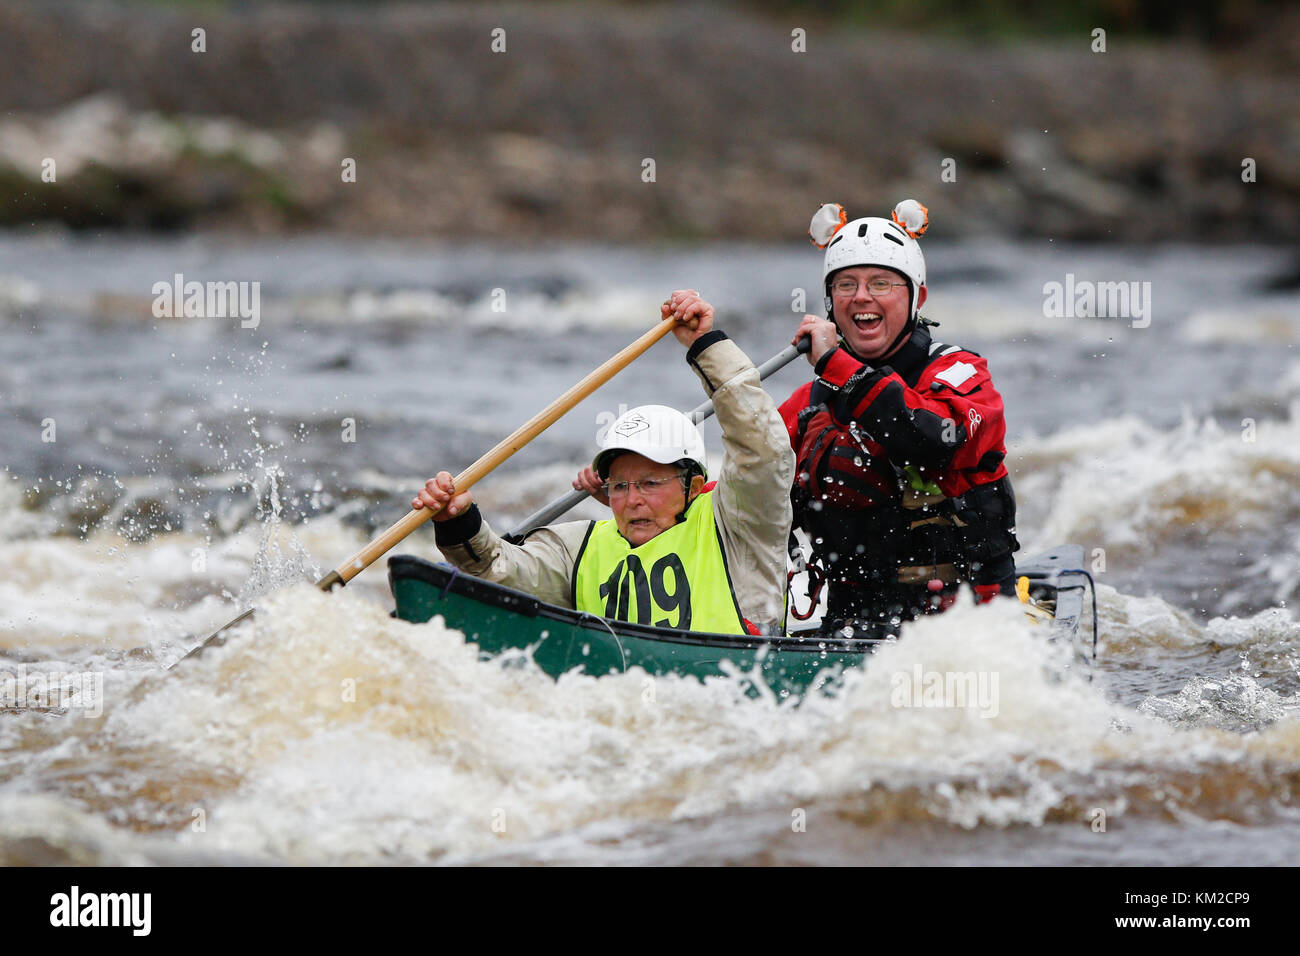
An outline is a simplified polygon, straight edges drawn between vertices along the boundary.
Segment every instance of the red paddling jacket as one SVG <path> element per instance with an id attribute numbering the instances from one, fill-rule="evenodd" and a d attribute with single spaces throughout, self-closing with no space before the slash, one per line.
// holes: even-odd
<path id="1" fill-rule="evenodd" d="M 816 380 L 801 387 L 779 408 L 796 455 L 796 478 L 792 492 L 796 525 L 808 532 L 816 559 L 830 585 L 827 620 L 881 617 L 909 618 L 929 607 L 926 584 L 937 579 L 949 590 L 959 580 L 969 580 L 983 597 L 1014 588 L 1015 500 L 1004 463 L 1006 453 L 1004 407 L 982 356 L 961 347 L 933 342 L 923 319 L 902 347 L 878 367 L 858 360 L 843 344 L 824 355 L 815 368 Z"/>

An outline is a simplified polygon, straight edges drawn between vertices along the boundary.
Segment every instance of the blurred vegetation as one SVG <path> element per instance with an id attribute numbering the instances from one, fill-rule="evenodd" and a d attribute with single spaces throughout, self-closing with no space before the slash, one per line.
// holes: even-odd
<path id="1" fill-rule="evenodd" d="M 1300 126 L 1293 121 L 1300 48 L 1300 8 L 1265 0 L 1142 5 L 1131 0 L 1088 0 L 1068 5 L 1002 0 L 735 0 L 731 4 L 657 0 L 556 0 L 498 5 L 402 0 L 0 0 L 0 62 L 20 63 L 0 86 L 0 226 L 58 220 L 74 228 L 229 229 L 269 234 L 298 229 L 407 235 L 635 240 L 745 235 L 759 241 L 802 235 L 808 208 L 831 197 L 853 208 L 886 208 L 903 195 L 933 195 L 939 161 L 953 158 L 963 173 L 940 188 L 947 236 L 1002 234 L 1078 240 L 1300 239 Z M 524 55 L 489 57 L 485 38 L 506 9 Z M 793 26 L 807 27 L 815 55 L 792 59 L 789 36 Z M 188 33 L 200 21 L 213 32 L 210 50 L 195 58 Z M 826 92 L 859 91 L 865 110 L 838 103 L 830 117 Z M 661 161 L 661 179 L 649 190 L 638 174 L 647 154 Z M 61 156 L 58 184 L 39 182 L 43 157 Z M 1090 33 L 1104 27 L 1111 56 L 1094 56 Z M 342 158 L 357 158 L 360 180 L 340 179 Z M 1259 169 L 1258 181 L 1241 179 L 1246 157 Z"/>
<path id="2" fill-rule="evenodd" d="M 20 226 L 55 220 L 74 230 L 125 229 L 139 231 L 175 231 L 193 228 L 198 222 L 214 220 L 225 214 L 237 215 L 241 223 L 251 219 L 263 220 L 276 230 L 310 226 L 313 218 L 282 177 L 231 157 L 216 159 L 188 152 L 176 166 L 161 173 L 118 169 L 93 162 L 57 183 L 44 183 L 0 163 L 0 225 Z"/>

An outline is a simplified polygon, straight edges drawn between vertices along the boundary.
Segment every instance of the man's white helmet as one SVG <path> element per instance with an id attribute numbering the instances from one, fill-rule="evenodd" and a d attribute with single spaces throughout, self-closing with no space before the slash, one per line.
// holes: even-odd
<path id="1" fill-rule="evenodd" d="M 815 246 L 826 249 L 823 266 L 823 281 L 828 315 L 831 307 L 828 282 L 831 276 L 841 269 L 857 266 L 879 266 L 896 270 L 910 281 L 910 318 L 915 320 L 918 310 L 919 290 L 926 282 L 925 262 L 917 239 L 928 228 L 928 210 L 914 200 L 904 200 L 895 207 L 892 219 L 870 217 L 847 221 L 847 214 L 839 204 L 824 204 L 813 217 L 809 231 Z"/>
<path id="2" fill-rule="evenodd" d="M 675 409 L 660 405 L 643 405 L 630 410 L 618 418 L 607 430 L 601 443 L 601 449 L 593 459 L 593 467 L 603 480 L 608 478 L 610 464 L 618 454 L 625 451 L 634 452 L 658 463 L 669 464 L 685 459 L 697 464 L 701 473 L 707 477 L 706 447 L 700 432 L 687 415 Z"/>

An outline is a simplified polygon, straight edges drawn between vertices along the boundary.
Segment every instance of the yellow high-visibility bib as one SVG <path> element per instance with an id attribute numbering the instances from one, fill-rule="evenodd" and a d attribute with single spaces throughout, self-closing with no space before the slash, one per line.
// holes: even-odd
<path id="1" fill-rule="evenodd" d="M 618 531 L 614 520 L 594 521 L 576 560 L 573 581 L 574 606 L 579 610 L 622 621 L 686 630 L 722 633 L 747 633 L 735 594 L 722 545 L 716 528 L 712 505 L 712 491 L 698 496 L 687 510 L 686 519 L 635 549 Z"/>

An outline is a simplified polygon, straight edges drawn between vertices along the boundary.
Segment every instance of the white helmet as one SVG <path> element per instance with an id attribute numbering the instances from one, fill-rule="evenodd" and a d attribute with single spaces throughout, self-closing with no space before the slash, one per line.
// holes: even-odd
<path id="1" fill-rule="evenodd" d="M 607 479 L 611 462 L 620 453 L 625 451 L 634 452 L 660 464 L 671 464 L 683 459 L 689 460 L 697 465 L 701 474 L 707 476 L 706 447 L 700 432 L 688 416 L 675 409 L 660 405 L 643 405 L 625 412 L 607 430 L 601 443 L 601 449 L 593 459 L 593 467 L 602 479 Z"/>
<path id="2" fill-rule="evenodd" d="M 895 270 L 910 281 L 910 319 L 915 320 L 918 310 L 919 288 L 926 286 L 925 262 L 917 240 L 928 228 L 928 210 L 914 200 L 904 200 L 895 207 L 891 219 L 870 217 L 847 221 L 847 214 L 839 204 L 824 204 L 813 217 L 809 231 L 815 246 L 826 249 L 823 267 L 823 280 L 828 315 L 831 309 L 828 283 L 831 275 L 842 269 L 857 266 L 879 266 Z"/>

